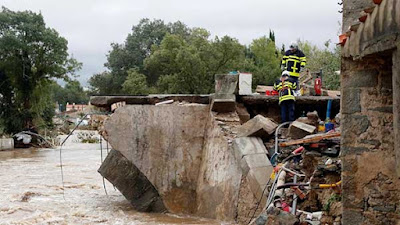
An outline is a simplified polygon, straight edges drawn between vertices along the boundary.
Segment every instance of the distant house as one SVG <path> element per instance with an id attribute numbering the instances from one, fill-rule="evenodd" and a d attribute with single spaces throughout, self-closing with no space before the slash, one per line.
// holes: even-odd
<path id="1" fill-rule="evenodd" d="M 74 104 L 76 103 L 70 104 L 67 102 L 66 106 L 66 110 L 67 112 L 70 111 L 84 111 L 88 106 L 89 105 L 83 104 Z"/>

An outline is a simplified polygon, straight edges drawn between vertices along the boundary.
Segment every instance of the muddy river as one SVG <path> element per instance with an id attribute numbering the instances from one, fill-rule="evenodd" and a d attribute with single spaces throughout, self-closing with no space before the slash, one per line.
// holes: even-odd
<path id="1" fill-rule="evenodd" d="M 69 143 L 62 151 L 62 155 L 64 175 L 64 193 L 60 169 L 59 149 L 18 149 L 10 151 L 0 151 L 0 224 L 223 224 L 216 221 L 179 215 L 165 214 L 154 214 L 140 213 L 133 210 L 128 201 L 111 184 L 106 181 L 107 196 L 105 192 L 102 178 L 97 171 L 101 163 L 101 153 L 99 144 L 80 144 Z M 107 153 L 107 149 L 103 148 L 103 158 Z"/>

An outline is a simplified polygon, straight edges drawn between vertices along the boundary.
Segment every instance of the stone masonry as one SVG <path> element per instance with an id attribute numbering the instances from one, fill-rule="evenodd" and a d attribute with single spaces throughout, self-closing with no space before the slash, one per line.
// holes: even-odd
<path id="1" fill-rule="evenodd" d="M 392 0 L 383 0 L 381 4 L 376 6 L 365 22 L 360 24 L 358 29 L 353 30 L 342 50 L 341 84 L 342 92 L 341 110 L 342 116 L 341 120 L 342 148 L 341 155 L 343 164 L 342 175 L 342 189 L 343 215 L 342 224 L 348 225 L 369 224 L 397 224 L 400 219 L 400 182 L 399 178 L 400 172 L 399 114 L 400 88 L 400 57 L 397 49 L 400 31 L 400 1 Z M 349 22 L 360 16 L 360 11 L 371 6 L 372 0 L 344 0 L 343 28 L 345 33 Z"/>

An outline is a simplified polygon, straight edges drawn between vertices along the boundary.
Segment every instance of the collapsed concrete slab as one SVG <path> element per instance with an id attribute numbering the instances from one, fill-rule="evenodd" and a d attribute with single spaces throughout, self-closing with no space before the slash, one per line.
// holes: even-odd
<path id="1" fill-rule="evenodd" d="M 264 145 L 261 139 L 256 137 L 242 137 L 240 138 L 236 138 L 233 142 L 233 147 L 238 164 L 240 165 L 244 176 L 245 176 L 256 199 L 261 199 L 263 191 L 269 180 L 271 174 L 273 170 L 273 167 L 270 162 L 267 156 L 267 150 Z M 265 198 L 261 200 L 264 202 Z"/>
<path id="2" fill-rule="evenodd" d="M 242 173 L 240 167 L 237 162 L 230 141 L 232 135 L 229 131 L 235 126 L 240 126 L 239 118 L 236 114 L 225 117 L 219 113 L 212 112 L 208 123 L 206 132 L 202 158 L 202 163 L 199 176 L 197 191 L 197 210 L 196 215 L 213 218 L 217 218 L 226 221 L 230 221 L 237 217 L 238 210 L 237 206 L 239 198 L 239 191 L 241 184 Z M 220 121 L 226 121 L 223 123 Z"/>
<path id="3" fill-rule="evenodd" d="M 162 105 L 158 106 L 146 105 L 128 105 L 117 109 L 115 113 L 106 121 L 104 125 L 106 137 L 113 149 L 118 151 L 137 167 L 156 189 L 163 200 L 165 206 L 169 212 L 176 213 L 194 214 L 196 207 L 196 190 L 203 150 L 205 129 L 209 116 L 209 106 L 200 104 L 190 104 L 186 105 Z"/>
<path id="4" fill-rule="evenodd" d="M 288 136 L 294 139 L 300 139 L 308 135 L 312 134 L 316 131 L 316 127 L 308 124 L 297 121 L 295 121 L 291 123 L 289 127 L 289 131 Z"/>
<path id="5" fill-rule="evenodd" d="M 238 136 L 241 137 L 253 136 L 260 137 L 268 137 L 272 134 L 273 134 L 278 125 L 274 122 L 268 118 L 266 118 L 261 115 L 257 115 L 252 119 L 247 122 L 240 127 L 238 129 Z"/>
<path id="6" fill-rule="evenodd" d="M 123 102 L 126 104 L 138 104 L 149 105 L 147 104 L 153 105 L 159 102 L 170 100 L 179 101 L 202 104 L 208 104 L 210 100 L 210 95 L 194 95 L 172 94 L 165 95 L 159 94 L 155 95 L 139 96 L 123 96 L 119 95 L 111 96 L 90 96 L 90 104 L 99 107 L 106 108 L 110 109 L 114 103 Z"/>
<path id="7" fill-rule="evenodd" d="M 131 203 L 134 209 L 141 212 L 165 212 L 166 210 L 162 200 L 154 186 L 151 183 L 136 166 L 119 152 L 115 150 L 111 150 L 103 163 L 99 169 L 98 172 L 115 186 Z"/>

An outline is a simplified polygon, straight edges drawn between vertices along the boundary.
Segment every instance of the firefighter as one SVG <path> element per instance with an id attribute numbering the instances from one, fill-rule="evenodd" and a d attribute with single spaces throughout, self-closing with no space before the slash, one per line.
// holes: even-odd
<path id="1" fill-rule="evenodd" d="M 291 122 L 295 120 L 295 98 L 294 93 L 297 87 L 297 84 L 294 78 L 290 76 L 290 72 L 285 70 L 282 74 L 281 78 L 277 80 L 276 81 L 274 85 L 274 90 L 278 91 L 279 93 L 279 104 L 281 108 L 281 117 L 282 123 L 287 122 Z"/>
<path id="2" fill-rule="evenodd" d="M 298 79 L 300 74 L 306 65 L 306 57 L 302 51 L 298 49 L 298 45 L 296 43 L 292 42 L 288 51 L 286 51 L 284 55 L 282 60 L 281 67 L 282 71 L 288 71 L 291 78 L 296 81 L 297 87 L 298 85 Z"/>

